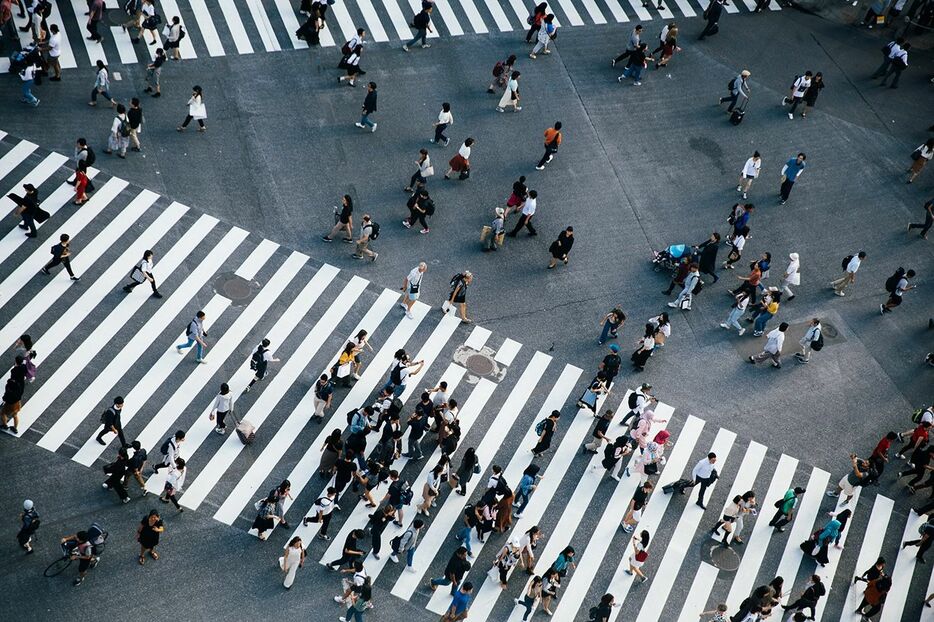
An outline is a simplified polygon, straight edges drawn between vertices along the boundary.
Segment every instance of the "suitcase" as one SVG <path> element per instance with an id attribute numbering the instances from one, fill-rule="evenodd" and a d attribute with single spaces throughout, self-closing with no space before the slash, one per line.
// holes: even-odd
<path id="1" fill-rule="evenodd" d="M 737 126 L 742 122 L 744 117 L 745 111 L 744 109 L 734 109 L 730 117 L 730 123 L 735 126 Z"/>
<path id="2" fill-rule="evenodd" d="M 237 425 L 235 429 L 238 436 L 244 445 L 251 445 L 255 438 L 255 426 L 247 420 L 242 420 Z"/>
<path id="3" fill-rule="evenodd" d="M 663 492 L 668 494 L 675 490 L 684 495 L 684 490 L 693 486 L 694 484 L 692 480 L 683 478 L 678 480 L 667 485 L 663 486 Z"/>

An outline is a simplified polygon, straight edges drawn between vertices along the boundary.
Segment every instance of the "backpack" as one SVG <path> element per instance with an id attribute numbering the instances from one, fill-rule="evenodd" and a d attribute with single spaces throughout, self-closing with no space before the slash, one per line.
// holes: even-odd
<path id="1" fill-rule="evenodd" d="M 817 333 L 817 338 L 811 342 L 811 349 L 815 351 L 819 351 L 824 347 L 824 342 L 821 329 Z"/>
<path id="2" fill-rule="evenodd" d="M 165 441 L 160 447 L 160 450 L 161 454 L 167 456 L 169 451 L 170 444 L 172 443 L 172 439 L 171 437 Z"/>
<path id="3" fill-rule="evenodd" d="M 498 480 L 495 490 L 496 494 L 503 496 L 508 496 L 512 494 L 512 491 L 509 486 L 501 475 Z"/>
<path id="4" fill-rule="evenodd" d="M 52 4 L 47 0 L 40 0 L 36 6 L 34 11 L 40 15 L 45 19 L 49 18 L 51 15 Z"/>
<path id="5" fill-rule="evenodd" d="M 729 80 L 727 88 L 732 92 L 736 79 L 735 77 Z"/>
<path id="6" fill-rule="evenodd" d="M 121 137 L 130 137 L 130 129 L 128 124 L 126 120 L 121 119 L 118 128 L 118 132 Z"/>
<path id="7" fill-rule="evenodd" d="M 96 156 L 94 152 L 90 146 L 86 146 L 87 155 L 84 161 L 88 167 L 92 166 L 96 160 Z"/>
<path id="8" fill-rule="evenodd" d="M 252 355 L 250 361 L 250 370 L 256 371 L 263 360 L 265 350 L 260 346 Z"/>
<path id="9" fill-rule="evenodd" d="M 492 75 L 498 78 L 503 74 L 505 65 L 503 61 L 498 61 L 495 65 L 492 71 Z"/>
<path id="10" fill-rule="evenodd" d="M 546 423 L 546 419 L 543 419 L 537 423 L 535 427 L 535 431 L 537 435 L 541 435 L 544 432 Z"/>
<path id="11" fill-rule="evenodd" d="M 352 425 L 355 416 L 359 411 L 359 409 L 354 409 L 348 412 L 346 416 L 348 425 Z"/>
<path id="12" fill-rule="evenodd" d="M 110 425 L 110 421 L 111 423 L 115 414 L 112 408 L 109 408 L 103 412 L 100 419 L 100 423 L 106 425 Z"/>
<path id="13" fill-rule="evenodd" d="M 179 40 L 179 42 L 185 38 L 186 34 L 185 30 L 180 26 L 179 37 L 178 42 Z"/>
<path id="14" fill-rule="evenodd" d="M 402 382 L 401 370 L 402 368 L 402 363 L 400 362 L 393 367 L 390 374 L 390 380 L 392 384 L 396 385 L 400 385 Z"/>
<path id="15" fill-rule="evenodd" d="M 634 409 L 637 407 L 637 403 L 638 399 L 641 394 L 635 391 L 634 391 L 628 395 L 627 405 L 630 409 Z"/>
<path id="16" fill-rule="evenodd" d="M 896 291 L 898 283 L 901 279 L 904 274 L 905 274 L 905 270 L 900 266 L 893 275 L 888 278 L 885 282 L 885 288 L 887 292 L 892 293 Z"/>
<path id="17" fill-rule="evenodd" d="M 849 263 L 852 259 L 854 255 L 847 255 L 842 261 L 841 266 L 845 271 Z"/>
<path id="18" fill-rule="evenodd" d="M 431 217 L 435 212 L 435 205 L 432 199 L 427 199 L 422 206 L 426 214 L 426 216 Z"/>
<path id="19" fill-rule="evenodd" d="M 350 56 L 351 55 L 353 51 L 350 46 L 350 42 L 349 40 L 343 44 L 341 48 L 341 52 L 344 57 Z"/>
<path id="20" fill-rule="evenodd" d="M 380 224 L 370 221 L 371 232 L 368 239 L 375 240 L 379 237 L 380 229 Z"/>
<path id="21" fill-rule="evenodd" d="M 915 410 L 912 414 L 912 422 L 917 424 L 921 423 L 924 413 L 931 409 L 932 407 L 923 407 Z"/>
<path id="22" fill-rule="evenodd" d="M 123 6 L 124 11 L 129 15 L 133 16 L 139 9 L 140 0 L 126 0 Z"/>
<path id="23" fill-rule="evenodd" d="M 691 295 L 696 295 L 700 293 L 703 289 L 704 284 L 702 280 L 698 279 L 696 284 L 692 290 L 691 291 Z"/>
<path id="24" fill-rule="evenodd" d="M 588 616 L 588 620 L 592 621 L 596 619 L 599 614 L 599 610 L 597 606 L 593 606 L 589 609 Z"/>
<path id="25" fill-rule="evenodd" d="M 414 497 L 414 493 L 411 488 L 407 487 L 401 491 L 400 496 L 400 500 L 403 505 L 410 505 Z"/>

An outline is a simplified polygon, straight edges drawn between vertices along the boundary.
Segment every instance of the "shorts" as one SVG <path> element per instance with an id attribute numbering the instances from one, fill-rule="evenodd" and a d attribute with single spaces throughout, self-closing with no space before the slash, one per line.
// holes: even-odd
<path id="1" fill-rule="evenodd" d="M 79 559 L 79 564 L 78 568 L 79 572 L 86 572 L 90 568 L 91 564 L 91 560 L 85 559 Z"/>
<path id="2" fill-rule="evenodd" d="M 902 296 L 897 296 L 899 295 L 891 294 L 886 304 L 894 307 L 899 306 L 902 302 Z"/>
<path id="3" fill-rule="evenodd" d="M 409 291 L 407 295 L 408 300 L 413 301 L 417 301 L 419 297 L 419 293 L 417 292 L 413 292 Z"/>
<path id="4" fill-rule="evenodd" d="M 635 522 L 639 522 L 641 520 L 642 516 L 642 508 L 634 510 L 633 511 L 631 516 L 631 520 Z"/>
<path id="5" fill-rule="evenodd" d="M 12 417 L 17 415 L 21 408 L 21 401 L 18 400 L 14 402 L 5 402 L 0 410 L 3 415 L 8 417 Z"/>
<path id="6" fill-rule="evenodd" d="M 841 494 L 848 496 L 852 496 L 855 492 L 855 486 L 848 482 L 848 475 L 842 478 L 838 484 L 841 489 Z"/>

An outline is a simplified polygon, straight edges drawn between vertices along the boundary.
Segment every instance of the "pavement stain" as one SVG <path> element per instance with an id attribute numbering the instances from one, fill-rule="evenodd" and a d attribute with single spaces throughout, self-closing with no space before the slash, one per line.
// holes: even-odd
<path id="1" fill-rule="evenodd" d="M 722 174 L 726 174 L 727 170 L 724 163 L 724 155 L 722 147 L 715 141 L 707 137 L 691 137 L 688 142 L 690 149 L 708 157 Z"/>

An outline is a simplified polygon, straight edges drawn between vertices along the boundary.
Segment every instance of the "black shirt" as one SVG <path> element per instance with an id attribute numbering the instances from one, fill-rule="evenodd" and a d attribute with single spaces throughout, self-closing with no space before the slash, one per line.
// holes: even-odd
<path id="1" fill-rule="evenodd" d="M 644 67 L 647 56 L 645 50 L 638 49 L 630 53 L 628 64 L 627 62 L 627 67 Z"/>
<path id="2" fill-rule="evenodd" d="M 610 420 L 602 417 L 598 421 L 592 435 L 596 438 L 600 437 L 600 434 L 605 435 L 609 428 Z"/>
<path id="3" fill-rule="evenodd" d="M 132 107 L 127 110 L 127 117 L 129 124 L 131 128 L 136 129 L 140 127 L 142 120 L 143 112 L 141 108 L 132 108 Z"/>
<path id="4" fill-rule="evenodd" d="M 648 494 L 641 485 L 635 492 L 632 498 L 633 503 L 633 509 L 638 510 L 642 508 L 645 504 L 648 497 Z"/>
<path id="5" fill-rule="evenodd" d="M 369 91 L 366 96 L 364 101 L 363 108 L 367 114 L 377 111 L 377 91 Z"/>
<path id="6" fill-rule="evenodd" d="M 612 353 L 604 357 L 603 362 L 603 370 L 606 374 L 613 375 L 618 373 L 621 363 L 621 359 L 619 355 L 614 353 Z"/>
<path id="7" fill-rule="evenodd" d="M 471 568 L 471 564 L 465 559 L 460 559 L 457 555 L 453 555 L 448 562 L 444 572 L 446 577 L 454 577 L 458 583 L 467 571 Z"/>
<path id="8" fill-rule="evenodd" d="M 349 481 L 356 469 L 356 464 L 354 460 L 349 460 L 345 459 L 339 461 L 336 465 L 336 480 Z"/>
<path id="9" fill-rule="evenodd" d="M 423 436 L 428 425 L 428 420 L 423 414 L 418 418 L 412 420 L 409 424 L 409 431 L 410 439 L 417 440 Z"/>
<path id="10" fill-rule="evenodd" d="M 339 221 L 344 224 L 348 223 L 353 210 L 352 206 L 342 204 L 342 205 L 339 217 Z"/>
<path id="11" fill-rule="evenodd" d="M 357 540 L 352 533 L 346 537 L 344 545 L 344 551 L 345 555 L 349 551 L 359 551 Z"/>

